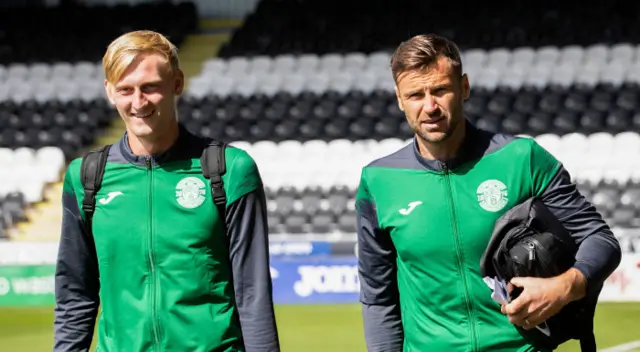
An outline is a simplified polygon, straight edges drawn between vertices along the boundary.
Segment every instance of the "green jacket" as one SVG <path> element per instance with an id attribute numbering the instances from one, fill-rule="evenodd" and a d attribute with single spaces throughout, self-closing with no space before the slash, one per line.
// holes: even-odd
<path id="1" fill-rule="evenodd" d="M 55 279 L 55 336 L 54 351 L 88 351 L 99 306 L 97 351 L 106 352 L 181 351 L 199 352 L 226 351 L 278 351 L 279 347 L 273 309 L 269 265 L 265 199 L 262 182 L 255 161 L 243 150 L 231 147 L 226 150 L 226 173 L 223 177 L 227 198 L 227 218 L 221 219 L 212 200 L 209 182 L 201 174 L 200 157 L 209 141 L 195 136 L 181 126 L 180 135 L 173 147 L 164 154 L 148 157 L 134 155 L 129 148 L 126 135 L 110 149 L 101 190 L 97 193 L 92 236 L 84 227 L 85 214 L 82 210 L 83 189 L 80 178 L 81 158 L 70 163 L 64 179 L 62 232 Z M 229 232 L 222 231 L 225 222 Z"/>
<path id="2" fill-rule="evenodd" d="M 534 350 L 500 311 L 500 305 L 491 299 L 491 291 L 481 276 L 479 266 L 481 257 L 491 236 L 495 220 L 511 207 L 532 196 L 541 197 L 544 202 L 572 233 L 580 247 L 576 268 L 585 274 L 590 286 L 599 286 L 620 262 L 620 249 L 616 239 L 595 209 L 579 193 L 560 163 L 532 139 L 496 134 L 481 130 L 467 122 L 467 132 L 460 156 L 447 162 L 422 158 L 414 142 L 390 155 L 374 161 L 363 168 L 357 199 L 358 256 L 366 341 L 369 351 L 413 351 L 529 351 Z"/>

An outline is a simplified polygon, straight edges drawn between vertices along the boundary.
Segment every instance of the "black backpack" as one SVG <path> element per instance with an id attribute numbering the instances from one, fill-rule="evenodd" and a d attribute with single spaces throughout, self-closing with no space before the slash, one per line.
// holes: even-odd
<path id="1" fill-rule="evenodd" d="M 481 259 L 480 270 L 483 277 L 497 278 L 507 283 L 514 277 L 552 277 L 563 273 L 574 265 L 577 246 L 569 233 L 560 222 L 543 203 L 540 199 L 533 197 L 507 211 L 496 221 L 490 241 Z M 593 331 L 593 319 L 600 290 L 596 291 L 581 300 L 569 303 L 558 313 L 539 326 L 542 330 L 536 329 L 526 330 L 516 325 L 521 335 L 533 345 L 539 348 L 554 350 L 561 344 L 572 339 L 579 340 L 583 352 L 596 352 L 596 343 Z M 512 301 L 523 291 L 519 288 L 515 288 L 510 295 Z"/>
<path id="2" fill-rule="evenodd" d="M 92 227 L 92 218 L 95 208 L 96 195 L 101 186 L 108 155 L 111 145 L 107 145 L 88 152 L 83 156 L 81 166 L 81 180 L 84 190 L 84 195 L 82 204 L 82 208 L 85 213 L 87 230 L 91 233 Z M 226 194 L 223 183 L 222 178 L 226 171 L 225 154 L 226 144 L 221 142 L 211 142 L 204 150 L 201 157 L 201 164 L 203 176 L 210 180 L 212 199 L 224 223 L 226 208 Z"/>

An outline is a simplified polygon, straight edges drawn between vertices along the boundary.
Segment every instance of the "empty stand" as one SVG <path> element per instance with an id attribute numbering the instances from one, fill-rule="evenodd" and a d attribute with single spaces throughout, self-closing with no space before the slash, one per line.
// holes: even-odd
<path id="1" fill-rule="evenodd" d="M 133 5 L 123 4 L 108 6 L 103 5 L 87 6 L 40 7 L 17 8 L 10 11 L 0 11 L 0 64 L 16 63 L 45 63 L 87 61 L 96 62 L 100 60 L 108 43 L 120 35 L 130 30 L 143 29 L 155 30 L 167 35 L 178 46 L 182 43 L 187 33 L 193 32 L 197 27 L 197 13 L 194 4 L 190 2 L 181 2 L 176 4 L 169 2 L 146 2 Z"/>
<path id="2" fill-rule="evenodd" d="M 197 12 L 192 2 L 179 3 L 131 1 L 130 3 L 110 6 L 71 6 L 14 8 L 9 11 L 0 11 L 0 229 L 0 239 L 7 239 L 18 224 L 28 220 L 34 204 L 47 200 L 47 185 L 60 181 L 67 163 L 94 144 L 117 114 L 107 101 L 103 85 L 104 77 L 101 60 L 107 45 L 118 36 L 132 30 L 145 29 L 156 30 L 166 35 L 179 47 L 187 35 L 197 28 Z"/>
<path id="3" fill-rule="evenodd" d="M 242 56 L 210 59 L 204 64 L 200 75 L 192 80 L 188 91 L 180 102 L 180 114 L 189 129 L 204 135 L 229 141 L 246 150 L 256 159 L 264 179 L 269 201 L 269 222 L 273 235 L 288 234 L 351 233 L 355 230 L 353 200 L 361 168 L 372 160 L 395 151 L 410 141 L 412 134 L 396 101 L 389 65 L 389 51 L 354 51 L 318 53 L 316 49 L 305 53 L 287 52 L 274 55 L 252 55 L 252 51 L 245 48 Z M 463 50 L 463 66 L 471 81 L 472 93 L 464 108 L 468 118 L 478 126 L 493 131 L 533 137 L 563 162 L 584 194 L 593 201 L 612 226 L 619 228 L 638 228 L 639 208 L 636 203 L 640 181 L 640 123 L 637 99 L 640 89 L 640 47 L 624 43 L 610 45 L 590 43 L 583 45 L 474 49 Z"/>
<path id="4" fill-rule="evenodd" d="M 364 138 L 354 141 L 335 139 L 330 141 L 312 140 L 302 142 L 289 140 L 278 143 L 265 140 L 253 143 L 237 142 L 232 144 L 249 152 L 255 159 L 259 167 L 267 189 L 269 219 L 272 233 L 314 233 L 353 232 L 354 199 L 359 180 L 361 168 L 372 160 L 393 152 L 407 144 L 410 140 L 392 138 L 379 141 Z M 601 132 L 585 136 L 577 133 L 567 134 L 561 137 L 553 134 L 538 135 L 537 141 L 553 153 L 563 162 L 586 197 L 591 200 L 612 225 L 623 228 L 640 226 L 640 158 L 628 158 L 629 154 L 640 156 L 640 137 L 637 133 L 625 132 L 614 135 Z"/>
<path id="5" fill-rule="evenodd" d="M 319 54 L 356 52 L 369 53 L 380 50 L 391 50 L 409 36 L 417 33 L 436 32 L 447 36 L 455 41 L 463 49 L 480 48 L 484 49 L 575 45 L 586 46 L 597 43 L 634 43 L 640 41 L 640 28 L 636 19 L 640 11 L 640 5 L 634 2 L 622 1 L 601 2 L 577 11 L 572 3 L 547 0 L 515 4 L 509 1 L 476 2 L 466 3 L 463 10 L 457 2 L 439 3 L 435 12 L 433 2 L 425 1 L 401 0 L 393 2 L 358 0 L 348 2 L 337 0 L 309 1 L 285 0 L 263 0 L 245 20 L 244 25 L 235 32 L 231 40 L 218 54 L 223 57 L 315 53 Z"/>

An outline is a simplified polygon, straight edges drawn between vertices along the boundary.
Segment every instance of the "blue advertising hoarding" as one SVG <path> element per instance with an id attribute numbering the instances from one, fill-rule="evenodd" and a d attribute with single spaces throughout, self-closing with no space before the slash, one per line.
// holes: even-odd
<path id="1" fill-rule="evenodd" d="M 271 270 L 274 300 L 275 304 L 295 304 L 342 303 L 357 303 L 359 296 L 359 284 L 356 257 L 306 257 L 290 258 L 271 258 Z"/>
<path id="2" fill-rule="evenodd" d="M 269 243 L 269 252 L 271 257 L 295 257 L 302 256 L 300 257 L 313 256 L 327 256 L 332 255 L 332 244 L 328 242 L 316 241 L 281 241 L 275 242 L 273 241 Z"/>

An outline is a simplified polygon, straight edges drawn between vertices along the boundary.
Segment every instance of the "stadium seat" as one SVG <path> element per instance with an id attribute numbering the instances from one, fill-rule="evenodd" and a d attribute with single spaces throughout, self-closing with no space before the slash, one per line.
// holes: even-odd
<path id="1" fill-rule="evenodd" d="M 259 2 L 253 12 L 246 17 L 244 25 L 235 31 L 231 39 L 217 54 L 225 58 L 242 55 L 249 57 L 260 55 L 315 54 L 319 56 L 338 53 L 345 54 L 355 52 L 367 54 L 378 50 L 391 50 L 410 33 L 437 31 L 455 40 L 462 49 L 495 50 L 495 54 L 471 56 L 466 60 L 498 65 L 506 61 L 515 62 L 514 57 L 505 53 L 504 49 L 513 49 L 525 46 L 547 49 L 533 61 L 547 64 L 585 62 L 599 63 L 612 57 L 603 48 L 602 43 L 619 43 L 616 48 L 617 60 L 623 63 L 636 58 L 635 51 L 624 44 L 638 42 L 637 23 L 627 14 L 638 12 L 637 5 L 630 3 L 613 7 L 603 3 L 577 13 L 569 6 L 548 0 L 512 8 L 506 13 L 498 10 L 512 4 L 506 1 L 493 2 L 491 7 L 480 3 L 469 4 L 464 10 L 474 14 L 461 21 L 454 22 L 433 12 L 430 3 L 417 3 L 407 0 L 402 0 L 391 5 L 360 0 L 345 4 L 337 0 L 317 2 L 309 2 L 264 0 Z M 456 4 L 440 6 L 438 13 L 457 12 Z M 358 21 L 351 20 L 351 9 L 358 12 Z M 610 25 L 609 18 L 615 18 L 615 26 Z M 531 60 L 525 52 L 522 60 Z M 337 13 L 334 9 L 339 7 L 344 10 Z M 495 19 L 487 23 L 486 18 Z M 571 28 L 582 28 L 578 32 Z M 411 7 L 411 14 L 405 11 Z M 559 51 L 558 47 L 568 47 Z"/>
<path id="2" fill-rule="evenodd" d="M 83 61 L 98 62 L 102 57 L 106 45 L 117 36 L 131 29 L 153 29 L 168 35 L 174 43 L 180 46 L 186 35 L 197 28 L 197 14 L 195 5 L 191 2 L 172 3 L 168 2 L 138 2 L 134 4 L 82 6 L 30 7 L 20 8 L 0 12 L 0 31 L 4 34 L 0 43 L 0 64 L 10 64 L 9 75 L 23 80 L 34 74 L 46 77 L 47 75 L 68 77 L 73 70 L 70 63 Z M 33 63 L 58 63 L 55 70 L 40 67 L 33 71 L 25 65 Z"/>

